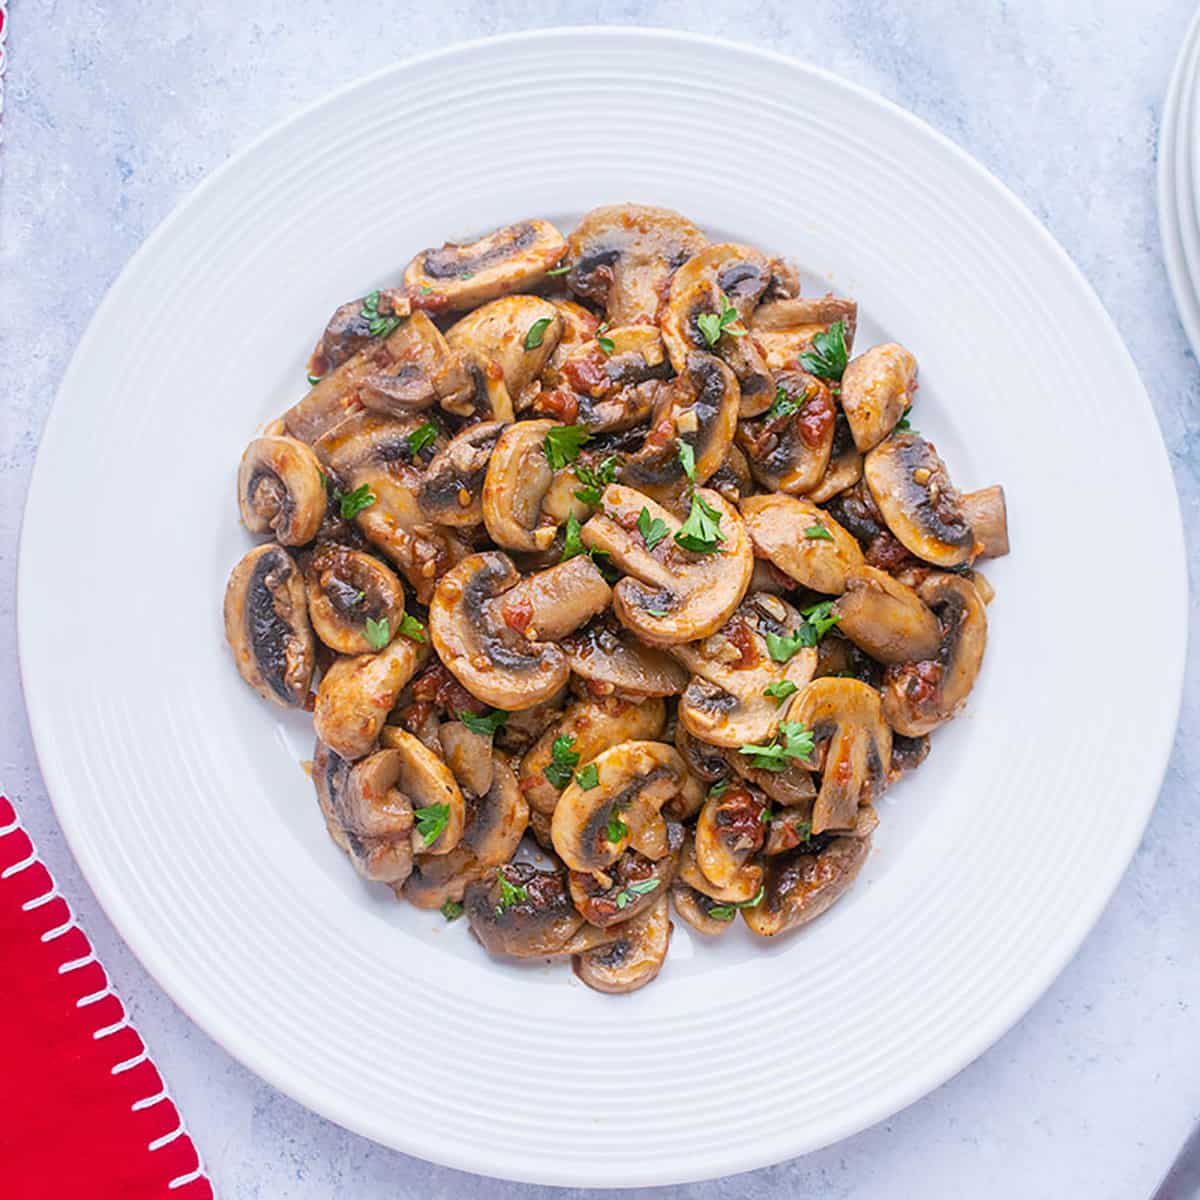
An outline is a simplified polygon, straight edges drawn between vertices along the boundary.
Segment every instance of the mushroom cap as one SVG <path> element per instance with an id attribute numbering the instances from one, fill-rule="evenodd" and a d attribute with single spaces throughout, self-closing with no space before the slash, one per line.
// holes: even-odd
<path id="1" fill-rule="evenodd" d="M 640 915 L 666 893 L 675 875 L 679 851 L 683 838 L 683 827 L 677 822 L 668 822 L 667 829 L 668 852 L 660 859 L 652 859 L 632 849 L 621 855 L 608 872 L 597 874 L 572 870 L 569 875 L 569 885 L 573 902 L 588 923 L 599 928 L 622 924 Z"/>
<path id="2" fill-rule="evenodd" d="M 930 732 L 954 716 L 964 705 L 978 675 L 987 641 L 987 609 L 971 581 L 953 574 L 936 574 L 929 577 L 918 589 L 918 596 L 936 615 L 941 634 L 937 652 L 926 660 L 889 666 L 884 677 L 883 712 L 891 726 L 906 737 L 917 737 Z"/>
<path id="3" fill-rule="evenodd" d="M 634 204 L 620 204 L 593 209 L 580 220 L 568 240 L 571 269 L 566 278 L 568 288 L 579 297 L 604 307 L 609 323 L 614 326 L 656 322 L 665 285 L 677 269 L 707 244 L 707 238 L 697 226 L 673 210 Z"/>
<path id="4" fill-rule="evenodd" d="M 271 533 L 276 541 L 284 545 L 300 545 L 314 539 L 325 514 L 327 497 L 319 462 L 310 447 L 293 437 L 258 437 L 250 443 L 243 455 L 238 473 L 238 497 L 242 520 L 248 530 L 256 534 Z"/>
<path id="5" fill-rule="evenodd" d="M 552 835 L 555 851 L 572 871 L 605 872 L 630 846 L 656 861 L 669 852 L 666 823 L 660 812 L 664 804 L 692 785 L 679 753 L 666 743 L 637 740 L 610 747 L 585 764 L 596 769 L 597 785 L 586 789 L 578 783 L 578 773 L 559 798 L 552 820 Z M 620 819 L 627 831 L 615 842 L 608 838 L 610 819 Z"/>
<path id="6" fill-rule="evenodd" d="M 765 558 L 797 582 L 817 592 L 836 595 L 844 590 L 848 572 L 863 562 L 862 552 L 856 540 L 825 511 L 808 499 L 777 494 L 750 496 L 741 503 L 742 515 L 757 554 Z M 823 529 L 830 537 L 809 535 L 808 530 Z"/>
<path id="7" fill-rule="evenodd" d="M 962 498 L 951 482 L 945 466 L 933 446 L 914 432 L 901 432 L 890 436 L 866 456 L 864 467 L 865 480 L 877 507 L 892 534 L 915 556 L 940 567 L 951 567 L 966 562 L 973 554 L 976 540 L 963 508 Z"/>
<path id="8" fill-rule="evenodd" d="M 767 826 L 764 817 L 770 806 L 762 795 L 741 784 L 732 784 L 718 796 L 708 796 L 700 812 L 694 829 L 694 851 L 697 866 L 708 881 L 723 893 L 753 896 L 762 882 L 762 867 L 757 859 L 766 841 Z"/>
<path id="9" fill-rule="evenodd" d="M 704 783 L 711 784 L 729 777 L 731 773 L 730 765 L 721 749 L 691 735 L 682 721 L 677 721 L 673 739 L 675 746 L 682 756 L 690 774 Z M 680 817 L 686 819 L 696 814 L 689 813 Z"/>
<path id="10" fill-rule="evenodd" d="M 962 496 L 963 514 L 976 537 L 977 558 L 991 558 L 1004 556 L 1010 553 L 1005 493 L 1002 485 L 993 485 Z"/>
<path id="11" fill-rule="evenodd" d="M 283 706 L 302 706 L 308 696 L 314 665 L 314 642 L 308 615 L 303 577 L 297 565 L 285 549 L 274 543 L 266 543 L 248 552 L 232 570 L 224 596 L 224 620 L 226 636 L 242 678 L 263 697 Z"/>
<path id="12" fill-rule="evenodd" d="M 305 575 L 309 616 L 316 634 L 325 645 L 342 655 L 370 654 L 375 648 L 366 636 L 366 620 L 386 621 L 389 633 L 394 636 L 398 632 L 405 613 L 405 595 L 400 581 L 386 565 L 370 554 L 334 543 L 319 544 L 308 560 Z"/>
<path id="13" fill-rule="evenodd" d="M 431 522 L 455 527 L 477 526 L 483 521 L 482 499 L 484 480 L 494 448 L 506 425 L 502 422 L 485 421 L 466 427 L 436 454 L 425 471 L 419 487 L 418 500 L 421 511 Z"/>
<path id="14" fill-rule="evenodd" d="M 452 411 L 459 409 L 471 395 L 475 386 L 463 357 L 452 349 L 444 335 L 423 311 L 416 311 L 388 338 L 386 358 L 372 371 L 365 374 L 357 391 L 358 400 L 367 408 L 386 415 L 403 416 L 431 408 L 435 402 Z"/>
<path id="15" fill-rule="evenodd" d="M 749 465 L 744 453 L 736 446 L 731 446 L 725 462 L 706 480 L 706 485 L 721 495 L 731 504 L 736 505 L 753 491 L 753 481 Z"/>
<path id="16" fill-rule="evenodd" d="M 687 685 L 688 673 L 663 651 L 642 644 L 613 618 L 598 618 L 562 641 L 573 675 L 586 683 L 586 693 L 596 697 L 615 695 L 627 699 L 678 695 Z"/>
<path id="17" fill-rule="evenodd" d="M 754 479 L 764 488 L 789 494 L 799 495 L 810 491 L 821 483 L 828 467 L 833 444 L 837 410 L 827 383 L 803 371 L 787 371 L 775 375 L 775 385 L 790 402 L 797 406 L 795 411 L 772 417 L 769 412 L 758 420 L 743 420 L 739 425 L 737 439 L 745 454 Z"/>
<path id="18" fill-rule="evenodd" d="M 313 719 L 316 735 L 343 758 L 353 761 L 368 755 L 379 737 L 388 713 L 428 653 L 427 647 L 405 637 L 398 637 L 379 652 L 351 657 L 339 657 L 327 670 L 318 687 Z"/>
<path id="19" fill-rule="evenodd" d="M 487 468 L 482 491 L 482 513 L 489 536 L 499 545 L 512 550 L 532 552 L 546 550 L 556 536 L 557 524 L 544 520 L 543 502 L 555 479 L 556 472 L 550 467 L 544 449 L 546 436 L 551 429 L 560 427 L 558 422 L 547 420 L 524 420 L 507 427 L 494 445 Z"/>
<path id="20" fill-rule="evenodd" d="M 411 294 L 432 292 L 447 310 L 466 310 L 501 296 L 535 287 L 544 281 L 547 271 L 563 258 L 567 245 L 561 233 L 548 221 L 535 219 L 518 222 L 498 229 L 471 243 L 446 243 L 441 247 L 422 250 L 410 262 L 404 272 L 404 285 Z"/>
<path id="21" fill-rule="evenodd" d="M 848 350 L 852 347 L 856 330 L 857 306 L 855 301 L 826 295 L 812 298 L 792 296 L 769 300 L 759 305 L 751 316 L 749 322 L 751 333 L 762 352 L 768 367 L 774 372 L 794 367 L 799 354 L 810 347 L 814 337 L 838 321 L 843 322 L 845 343 Z"/>
<path id="22" fill-rule="evenodd" d="M 573 957 L 572 964 L 576 976 L 591 989 L 610 994 L 625 994 L 639 989 L 656 979 L 665 960 L 672 930 L 666 892 L 642 914 L 620 925 L 617 941 Z"/>
<path id="23" fill-rule="evenodd" d="M 605 487 L 600 511 L 582 527 L 581 537 L 587 547 L 606 551 L 626 576 L 613 588 L 614 613 L 639 639 L 651 645 L 671 646 L 705 637 L 719 629 L 739 604 L 749 584 L 754 562 L 749 536 L 738 512 L 714 491 L 699 488 L 696 493 L 710 509 L 719 513 L 723 539 L 715 552 L 700 555 L 676 545 L 673 535 L 681 529 L 681 520 L 658 503 L 632 488 L 614 484 Z M 650 551 L 638 529 L 638 518 L 643 509 L 666 525 L 667 535 Z"/>
<path id="24" fill-rule="evenodd" d="M 418 738 L 397 726 L 385 726 L 380 740 L 384 747 L 399 756 L 394 786 L 409 798 L 415 816 L 423 809 L 445 804 L 447 811 L 446 823 L 435 839 L 427 843 L 418 830 L 413 829 L 413 851 L 435 856 L 447 854 L 457 846 L 462 838 L 466 820 L 465 800 L 456 780 L 444 761 Z"/>
<path id="25" fill-rule="evenodd" d="M 501 372 L 506 390 L 514 402 L 533 381 L 538 378 L 558 343 L 562 332 L 563 320 L 558 308 L 545 298 L 529 295 L 506 295 L 469 312 L 447 330 L 446 340 L 451 349 L 477 362 L 497 364 Z M 534 326 L 540 326 L 540 336 L 534 332 Z M 533 339 L 537 345 L 528 344 Z"/>
<path id="26" fill-rule="evenodd" d="M 834 604 L 833 611 L 838 617 L 838 629 L 840 633 L 875 659 L 883 663 L 900 663 L 931 658 L 937 651 L 941 636 L 937 620 L 913 589 L 886 573 L 863 563 L 847 573 L 844 592 Z"/>
<path id="27" fill-rule="evenodd" d="M 917 379 L 917 361 L 910 352 L 896 343 L 885 343 L 871 348 L 849 362 L 842 378 L 840 400 L 859 451 L 865 454 L 886 439 L 911 403 Z"/>
<path id="28" fill-rule="evenodd" d="M 676 878 L 706 897 L 720 904 L 744 904 L 752 900 L 761 884 L 763 868 L 756 864 L 750 864 L 749 868 L 737 874 L 731 887 L 725 888 L 712 882 L 700 868 L 697 857 L 694 830 L 689 829 L 685 833 L 680 851 Z"/>
<path id="29" fill-rule="evenodd" d="M 781 702 L 765 691 L 772 684 L 788 680 L 797 691 L 812 679 L 818 659 L 815 647 L 798 649 L 786 662 L 776 662 L 769 653 L 766 634 L 781 636 L 795 631 L 805 622 L 798 612 L 779 597 L 764 593 L 748 596 L 723 628 L 705 639 L 672 648 L 671 653 L 694 675 L 679 705 L 679 719 L 690 733 L 711 745 L 733 747 L 769 741 L 776 733 L 782 710 Z"/>
<path id="30" fill-rule="evenodd" d="M 824 748 L 821 770 L 821 785 L 813 808 L 812 833 L 854 829 L 859 805 L 870 801 L 886 787 L 891 754 L 892 730 L 883 717 L 878 691 L 854 678 L 825 677 L 813 681 L 796 695 L 788 709 L 788 720 L 798 722 L 811 732 L 817 748 Z"/>

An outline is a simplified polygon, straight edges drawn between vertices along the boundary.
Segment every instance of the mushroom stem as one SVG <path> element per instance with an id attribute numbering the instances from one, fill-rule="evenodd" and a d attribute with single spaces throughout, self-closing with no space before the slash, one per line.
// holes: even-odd
<path id="1" fill-rule="evenodd" d="M 529 612 L 530 618 L 525 633 L 530 640 L 556 642 L 567 636 L 608 607 L 611 601 L 611 589 L 589 556 L 581 555 L 523 579 L 505 594 L 502 603 L 506 610 Z"/>
<path id="2" fill-rule="evenodd" d="M 1008 534 L 1005 493 L 1002 485 L 993 485 L 962 496 L 962 506 L 964 515 L 974 534 L 977 544 L 980 548 L 978 558 L 993 558 L 1007 555 L 1010 549 Z"/>

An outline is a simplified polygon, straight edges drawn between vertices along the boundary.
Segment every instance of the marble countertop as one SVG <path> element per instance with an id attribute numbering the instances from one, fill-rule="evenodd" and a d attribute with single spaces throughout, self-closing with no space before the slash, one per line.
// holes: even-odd
<path id="1" fill-rule="evenodd" d="M 478 1179 L 382 1149 L 314 1116 L 251 1075 L 188 1021 L 148 977 L 101 913 L 63 843 L 32 751 L 16 670 L 14 591 L 19 519 L 40 430 L 66 361 L 106 288 L 142 240 L 203 175 L 276 120 L 336 85 L 413 53 L 492 33 L 559 24 L 616 22 L 679 27 L 771 47 L 826 66 L 903 104 L 967 149 L 1021 196 L 1081 266 L 1121 328 L 1155 403 L 1180 490 L 1194 577 L 1200 536 L 1200 435 L 1193 427 L 1200 379 L 1175 313 L 1163 266 L 1155 213 L 1156 139 L 1168 74 L 1194 6 L 1189 0 L 1014 0 L 950 5 L 938 0 L 833 0 L 738 6 L 707 0 L 627 0 L 605 5 L 554 0 L 456 0 L 440 5 L 329 5 L 318 0 L 243 0 L 235 5 L 64 4 L 24 0 L 12 13 L 0 189 L 0 592 L 0 776 L 90 934 L 173 1089 L 224 1198 L 505 1198 L 554 1192 Z M 1157 811 L 1123 884 L 1078 956 L 1024 1020 L 979 1060 L 933 1094 L 888 1121 L 827 1150 L 759 1172 L 666 1191 L 688 1200 L 920 1196 L 1125 1198 L 1149 1195 L 1200 1111 L 1200 677 L 1193 637 L 1182 721 Z M 1113 633 L 1154 616 L 1122 602 Z"/>

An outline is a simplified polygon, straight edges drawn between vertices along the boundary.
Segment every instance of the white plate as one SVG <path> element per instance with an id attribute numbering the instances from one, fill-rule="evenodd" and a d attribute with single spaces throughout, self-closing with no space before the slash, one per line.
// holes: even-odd
<path id="1" fill-rule="evenodd" d="M 1096 297 L 1062 251 L 1011 194 L 949 142 L 894 106 L 842 80 L 775 55 L 671 32 L 574 29 L 475 43 L 401 65 L 346 88 L 274 130 L 213 174 L 148 241 L 110 292 L 77 351 L 47 426 L 27 505 L 20 574 L 20 641 L 28 705 L 42 766 L 71 845 L 112 919 L 159 981 L 199 1024 L 261 1075 L 304 1103 L 362 1134 L 441 1163 L 515 1179 L 577 1185 L 661 1184 L 740 1171 L 816 1148 L 887 1116 L 956 1072 L 1012 1025 L 1066 963 L 1102 909 L 1139 840 L 1165 766 L 1180 694 L 1185 596 L 1180 522 L 1164 448 L 1134 366 Z M 679 927 L 669 964 L 653 987 L 625 999 L 586 991 L 563 966 L 519 969 L 490 962 L 466 934 L 362 884 L 324 834 L 309 782 L 295 764 L 310 748 L 307 718 L 282 719 L 239 681 L 222 640 L 220 600 L 228 568 L 248 546 L 233 505 L 236 461 L 255 428 L 302 393 L 304 355 L 336 303 L 391 280 L 418 247 L 532 214 L 569 222 L 587 206 L 630 198 L 680 208 L 709 230 L 795 256 L 814 285 L 855 294 L 865 317 L 859 343 L 901 338 L 922 361 L 914 423 L 935 438 L 964 489 L 1002 481 L 1009 489 L 1014 555 L 988 569 L 997 586 L 988 661 L 965 717 L 937 735 L 929 763 L 885 799 L 876 850 L 855 889 L 827 916 L 799 934 L 759 947 L 741 930 L 710 947 Z M 1155 583 L 1132 653 L 1119 563 Z"/>

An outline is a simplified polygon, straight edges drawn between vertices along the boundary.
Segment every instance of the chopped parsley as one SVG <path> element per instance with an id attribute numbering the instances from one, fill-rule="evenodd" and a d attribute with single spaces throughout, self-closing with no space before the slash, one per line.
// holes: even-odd
<path id="1" fill-rule="evenodd" d="M 419 291 L 421 295 L 428 295 L 433 292 L 433 288 L 427 284 L 421 284 Z"/>
<path id="2" fill-rule="evenodd" d="M 574 514 L 569 514 L 566 523 L 563 548 L 560 561 L 564 562 L 574 557 L 588 553 L 588 549 L 581 540 L 581 526 Z"/>
<path id="3" fill-rule="evenodd" d="M 545 332 L 553 320 L 553 317 L 542 317 L 533 322 L 526 333 L 523 344 L 525 350 L 532 350 L 542 346 Z"/>
<path id="4" fill-rule="evenodd" d="M 369 333 L 371 337 L 387 337 L 400 325 L 400 318 L 395 316 L 384 316 L 379 313 L 377 308 L 380 297 L 379 290 L 373 290 L 364 299 L 360 315 L 368 324 Z"/>
<path id="5" fill-rule="evenodd" d="M 629 832 L 627 824 L 622 820 L 614 807 L 608 819 L 606 830 L 607 840 L 612 843 L 616 843 L 622 840 Z"/>
<path id="6" fill-rule="evenodd" d="M 406 436 L 406 442 L 410 452 L 414 457 L 437 439 L 438 435 L 438 428 L 431 422 L 425 422 L 412 432 Z"/>
<path id="7" fill-rule="evenodd" d="M 609 455 L 594 468 L 578 461 L 573 469 L 583 487 L 574 492 L 574 496 L 586 505 L 597 506 L 601 504 L 603 488 L 608 484 L 615 481 L 619 458 L 615 455 Z"/>
<path id="8" fill-rule="evenodd" d="M 398 630 L 399 634 L 419 642 L 425 642 L 425 628 L 422 622 L 408 613 L 403 616 Z"/>
<path id="9" fill-rule="evenodd" d="M 583 445 L 590 440 L 591 436 L 587 429 L 579 425 L 554 426 L 547 431 L 544 441 L 544 453 L 551 468 L 556 470 L 563 468 L 576 461 Z"/>
<path id="10" fill-rule="evenodd" d="M 716 346 L 722 334 L 727 333 L 735 337 L 745 336 L 748 331 L 743 328 L 733 328 L 741 318 L 726 296 L 722 294 L 723 309 L 718 313 L 702 313 L 697 318 L 697 326 L 706 343 L 710 348 Z"/>
<path id="11" fill-rule="evenodd" d="M 462 902 L 452 900 L 448 900 L 441 906 L 440 911 L 442 915 L 447 922 L 452 922 L 462 916 L 464 909 Z"/>
<path id="12" fill-rule="evenodd" d="M 811 822 L 803 820 L 798 820 L 793 823 L 793 827 L 802 842 L 808 843 L 811 839 L 812 833 L 812 827 Z"/>
<path id="13" fill-rule="evenodd" d="M 728 789 L 731 785 L 731 780 L 725 779 L 711 786 L 707 794 L 709 799 L 719 799 Z"/>
<path id="14" fill-rule="evenodd" d="M 352 519 L 365 509 L 373 505 L 377 498 L 366 483 L 348 493 L 341 493 L 335 490 L 334 497 L 339 506 L 339 511 L 342 518 L 348 520 Z"/>
<path id="15" fill-rule="evenodd" d="M 678 440 L 678 458 L 688 479 L 695 483 L 695 457 L 694 448 L 686 442 Z"/>
<path id="16" fill-rule="evenodd" d="M 599 782 L 598 769 L 594 763 L 589 763 L 575 773 L 575 783 L 583 790 L 591 790 L 597 787 Z"/>
<path id="17" fill-rule="evenodd" d="M 657 618 L 664 618 L 668 616 L 668 610 L 646 606 L 645 606 L 644 607 L 643 611 Z"/>
<path id="18" fill-rule="evenodd" d="M 364 636 L 372 649 L 378 651 L 387 646 L 391 639 L 390 621 L 386 616 L 376 621 L 369 617 L 366 618 Z"/>
<path id="19" fill-rule="evenodd" d="M 778 635 L 768 632 L 765 637 L 769 655 L 776 662 L 786 662 L 801 649 L 816 646 L 822 637 L 840 620 L 840 616 L 832 611 L 835 602 L 826 600 L 801 611 L 805 621 L 792 634 Z"/>
<path id="20" fill-rule="evenodd" d="M 840 320 L 833 323 L 828 330 L 817 333 L 812 339 L 809 349 L 798 355 L 798 363 L 811 374 L 824 379 L 840 380 L 846 368 L 848 360 L 848 352 L 845 341 L 845 326 Z"/>
<path id="21" fill-rule="evenodd" d="M 498 729 L 506 723 L 510 714 L 506 710 L 494 709 L 489 713 L 482 715 L 472 713 L 461 709 L 458 714 L 458 718 L 471 732 L 485 736 L 494 735 Z"/>
<path id="22" fill-rule="evenodd" d="M 827 528 L 819 523 L 809 527 L 804 530 L 805 537 L 809 539 L 824 540 L 834 540 L 832 535 Z"/>
<path id="23" fill-rule="evenodd" d="M 543 769 L 543 775 L 551 785 L 560 791 L 566 788 L 572 779 L 575 768 L 579 765 L 581 756 L 574 748 L 576 739 L 573 735 L 563 734 L 556 737 L 551 747 L 551 763 Z"/>
<path id="24" fill-rule="evenodd" d="M 818 640 L 840 621 L 840 615 L 833 612 L 834 600 L 822 601 L 802 610 L 801 614 L 813 629 Z"/>
<path id="25" fill-rule="evenodd" d="M 648 551 L 652 551 L 658 544 L 668 536 L 669 530 L 665 522 L 657 517 L 652 518 L 648 509 L 643 506 L 638 516 L 637 527 L 642 536 Z"/>
<path id="26" fill-rule="evenodd" d="M 659 880 L 653 878 L 632 883 L 628 887 L 617 893 L 615 900 L 618 909 L 623 909 L 637 897 L 647 894 L 655 890 L 659 885 Z"/>
<path id="27" fill-rule="evenodd" d="M 323 375 L 314 375 L 310 373 L 306 375 L 306 379 L 310 387 L 314 387 L 321 382 L 324 377 Z"/>
<path id="28" fill-rule="evenodd" d="M 513 905 L 528 900 L 528 895 L 526 889 L 519 885 L 515 886 L 507 879 L 502 868 L 497 868 L 497 879 L 500 891 L 500 899 L 496 907 L 496 914 L 500 915 Z"/>
<path id="29" fill-rule="evenodd" d="M 615 350 L 615 343 L 611 337 L 598 334 L 595 339 L 601 351 L 607 356 L 613 354 Z"/>
<path id="30" fill-rule="evenodd" d="M 789 758 L 810 760 L 814 747 L 813 736 L 801 723 L 782 721 L 775 739 L 764 745 L 744 745 L 739 748 L 739 753 L 750 756 L 752 768 L 777 772 L 785 769 Z"/>
<path id="31" fill-rule="evenodd" d="M 440 803 L 417 809 L 414 812 L 418 833 L 421 837 L 425 846 L 430 846 L 435 842 L 445 829 L 449 821 L 450 809 L 448 803 Z"/>
<path id="32" fill-rule="evenodd" d="M 893 432 L 906 432 L 910 431 L 914 432 L 909 420 L 909 415 L 913 406 L 910 403 L 905 409 L 900 419 L 894 427 Z"/>
<path id="33" fill-rule="evenodd" d="M 674 540 L 682 548 L 698 553 L 711 553 L 717 551 L 719 542 L 726 540 L 719 527 L 721 514 L 706 503 L 700 495 L 694 493 L 688 518 L 676 534 Z"/>
<path id="34" fill-rule="evenodd" d="M 708 915 L 716 920 L 725 921 L 732 921 L 737 909 L 757 907 L 761 902 L 765 893 L 765 888 L 761 885 L 759 890 L 750 900 L 741 902 L 732 902 L 708 908 Z"/>
<path id="35" fill-rule="evenodd" d="M 764 695 L 771 697 L 781 702 L 798 690 L 797 685 L 790 680 L 782 679 L 771 682 L 764 690 Z"/>
<path id="36" fill-rule="evenodd" d="M 546 275 L 549 277 L 556 277 L 566 275 L 570 270 L 570 265 L 565 263 L 563 265 L 547 270 Z"/>
<path id="37" fill-rule="evenodd" d="M 800 410 L 800 403 L 790 398 L 782 385 L 777 387 L 773 404 L 766 414 L 768 420 L 790 415 Z"/>

